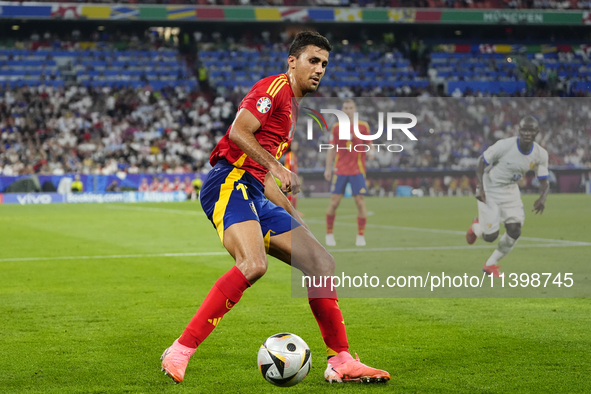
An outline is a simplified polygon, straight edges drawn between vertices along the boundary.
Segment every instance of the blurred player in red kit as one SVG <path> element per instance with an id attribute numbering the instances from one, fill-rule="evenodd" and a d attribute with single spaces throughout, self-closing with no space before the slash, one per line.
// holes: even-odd
<path id="1" fill-rule="evenodd" d="M 265 274 L 267 267 L 267 253 L 299 269 L 310 277 L 334 275 L 334 259 L 315 238 L 283 193 L 290 191 L 295 195 L 300 189 L 299 178 L 278 162 L 291 142 L 297 118 L 298 103 L 305 95 L 316 91 L 327 66 L 331 46 L 327 39 L 315 32 L 301 32 L 295 38 L 289 49 L 287 72 L 262 79 L 254 85 L 239 106 L 236 118 L 226 134 L 218 143 L 210 157 L 210 163 L 213 167 L 201 189 L 200 200 L 202 207 L 214 226 L 224 246 L 235 260 L 235 266 L 218 279 L 183 333 L 162 355 L 162 369 L 176 382 L 183 381 L 189 359 L 227 313 L 239 302 L 243 293 Z M 385 382 L 391 378 L 388 372 L 366 366 L 351 356 L 343 317 L 338 305 L 336 292 L 329 283 L 321 287 L 309 286 L 308 291 L 309 303 L 327 348 L 328 365 L 324 377 L 331 382 L 359 381 L 364 382 Z M 281 182 L 281 190 L 277 185 L 275 178 Z"/>
<path id="2" fill-rule="evenodd" d="M 345 192 L 346 184 L 350 183 L 357 208 L 358 214 L 357 220 L 358 224 L 358 233 L 356 239 L 356 246 L 366 246 L 364 234 L 367 217 L 367 211 L 364 197 L 367 193 L 366 182 L 366 152 L 354 150 L 355 145 L 364 144 L 370 146 L 370 153 L 373 146 L 370 142 L 362 140 L 353 133 L 354 115 L 357 110 L 353 100 L 348 100 L 343 103 L 342 111 L 349 116 L 351 127 L 351 140 L 342 140 L 338 139 L 339 123 L 333 124 L 329 143 L 336 148 L 329 150 L 326 158 L 325 179 L 331 182 L 331 200 L 328 207 L 326 217 L 327 228 L 325 241 L 327 246 L 335 246 L 336 242 L 333 231 L 336 211 Z M 359 120 L 358 125 L 359 133 L 369 135 L 369 123 Z"/>

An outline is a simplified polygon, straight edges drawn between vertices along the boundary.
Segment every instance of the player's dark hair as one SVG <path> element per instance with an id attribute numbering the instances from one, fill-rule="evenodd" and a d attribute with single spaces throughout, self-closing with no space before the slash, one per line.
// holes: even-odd
<path id="1" fill-rule="evenodd" d="M 302 31 L 296 35 L 289 49 L 289 56 L 293 56 L 299 59 L 299 55 L 304 51 L 307 46 L 311 45 L 325 50 L 331 53 L 332 47 L 327 38 L 316 32 L 310 31 Z"/>
<path id="2" fill-rule="evenodd" d="M 539 128 L 539 123 L 537 119 L 533 116 L 531 115 L 527 115 L 529 116 L 525 116 L 520 122 L 520 127 L 527 125 L 531 126 L 535 128 Z"/>

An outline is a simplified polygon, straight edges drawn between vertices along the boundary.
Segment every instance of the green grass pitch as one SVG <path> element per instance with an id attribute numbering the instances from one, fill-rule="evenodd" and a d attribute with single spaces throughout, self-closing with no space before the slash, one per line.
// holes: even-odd
<path id="1" fill-rule="evenodd" d="M 351 351 L 359 353 L 362 361 L 390 372 L 393 378 L 387 385 L 330 385 L 324 382 L 325 352 L 320 333 L 305 299 L 290 298 L 290 268 L 272 258 L 267 275 L 245 293 L 239 305 L 227 314 L 190 362 L 184 383 L 176 385 L 160 371 L 160 354 L 180 334 L 216 279 L 233 264 L 197 203 L 22 206 L 0 206 L 0 393 L 270 393 L 274 392 L 453 393 L 591 393 L 591 301 L 587 299 L 548 298 L 542 299 L 425 298 L 342 299 L 340 303 L 347 324 Z M 366 234 L 369 246 L 412 247 L 423 246 L 466 245 L 462 234 L 385 229 L 377 224 L 416 228 L 465 231 L 477 209 L 474 198 L 367 199 L 368 210 L 381 213 L 370 217 Z M 535 196 L 524 196 L 527 217 L 522 236 L 591 243 L 591 197 L 582 195 L 549 195 L 546 212 L 537 218 L 530 212 Z M 267 336 L 284 331 L 298 334 L 311 346 L 313 361 L 310 374 L 301 384 L 289 389 L 276 388 L 262 379 L 255 362 L 258 348 Z M 590 262 L 591 246 L 525 247 L 529 241 L 521 241 L 503 263 L 505 267 L 516 268 L 520 262 L 560 267 L 564 261 Z M 392 257 L 409 264 L 432 259 L 443 267 L 462 265 L 477 275 L 493 249 L 397 250 Z M 335 232 L 341 248 L 354 248 L 355 211 L 352 199 L 346 199 L 339 208 Z M 324 233 L 324 214 L 328 199 L 301 199 L 299 208 L 321 240 Z M 364 255 L 336 252 L 336 260 Z"/>

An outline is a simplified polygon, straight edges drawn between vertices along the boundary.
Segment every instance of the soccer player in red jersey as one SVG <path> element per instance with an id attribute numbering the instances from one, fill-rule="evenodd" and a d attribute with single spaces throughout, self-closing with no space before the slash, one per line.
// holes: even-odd
<path id="1" fill-rule="evenodd" d="M 331 46 L 327 39 L 315 32 L 301 32 L 295 38 L 289 50 L 287 73 L 265 78 L 256 83 L 240 104 L 236 118 L 211 155 L 210 162 L 213 167 L 201 189 L 200 202 L 207 216 L 212 222 L 224 246 L 236 261 L 235 266 L 219 278 L 180 337 L 162 354 L 162 369 L 176 382 L 182 382 L 190 358 L 199 346 L 220 322 L 224 315 L 238 303 L 243 293 L 265 274 L 268 264 L 266 255 L 269 254 L 301 270 L 308 276 L 333 276 L 335 260 L 314 237 L 282 192 L 297 194 L 300 188 L 299 180 L 278 161 L 290 143 L 297 115 L 293 98 L 300 98 L 316 90 L 325 71 Z M 388 372 L 368 367 L 350 355 L 344 320 L 338 305 L 336 292 L 329 284 L 325 287 L 308 287 L 309 304 L 318 323 L 327 348 L 328 364 L 325 374 L 326 381 L 342 382 L 346 381 L 383 382 L 391 379 Z M 280 179 L 282 190 L 278 187 L 274 177 Z"/>
<path id="2" fill-rule="evenodd" d="M 327 228 L 325 241 L 328 246 L 336 246 L 336 241 L 334 237 L 333 228 L 337 209 L 344 194 L 347 183 L 350 183 L 357 208 L 358 214 L 357 220 L 358 224 L 358 233 L 356 239 L 356 246 L 366 246 L 364 235 L 367 217 L 367 212 L 364 197 L 367 193 L 366 182 L 366 154 L 364 149 L 354 150 L 356 145 L 364 144 L 372 149 L 372 145 L 356 136 L 353 131 L 356 106 L 353 100 L 349 100 L 343 103 L 342 111 L 348 115 L 351 123 L 351 140 L 342 140 L 338 139 L 339 123 L 333 125 L 329 143 L 335 147 L 328 151 L 324 176 L 327 181 L 331 181 L 331 200 L 328 207 L 326 217 Z M 368 122 L 358 121 L 358 128 L 359 132 L 366 135 L 370 134 Z"/>

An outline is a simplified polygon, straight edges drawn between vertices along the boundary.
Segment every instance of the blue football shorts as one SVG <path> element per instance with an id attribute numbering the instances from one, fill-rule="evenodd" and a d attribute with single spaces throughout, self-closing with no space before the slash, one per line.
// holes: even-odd
<path id="1" fill-rule="evenodd" d="M 363 174 L 351 175 L 340 175 L 334 174 L 332 180 L 330 192 L 333 194 L 345 194 L 345 190 L 347 183 L 351 183 L 352 195 L 366 195 L 367 193 L 365 176 Z"/>
<path id="2" fill-rule="evenodd" d="M 276 205 L 267 199 L 264 194 L 264 187 L 256 178 L 246 171 L 232 165 L 225 160 L 220 160 L 209 173 L 201 189 L 200 200 L 202 207 L 208 218 L 212 222 L 223 244 L 224 231 L 233 224 L 251 220 L 259 221 L 267 252 L 270 244 L 270 237 L 288 232 L 300 225 L 285 209 Z"/>

